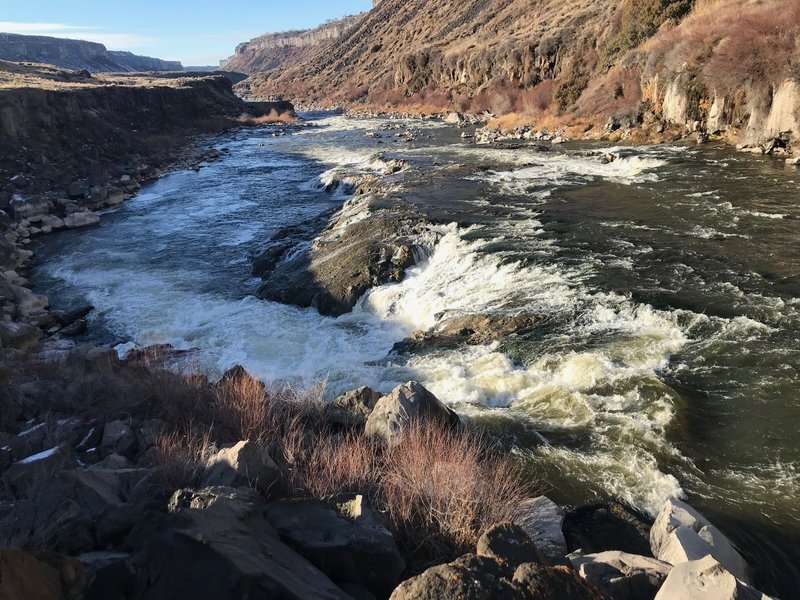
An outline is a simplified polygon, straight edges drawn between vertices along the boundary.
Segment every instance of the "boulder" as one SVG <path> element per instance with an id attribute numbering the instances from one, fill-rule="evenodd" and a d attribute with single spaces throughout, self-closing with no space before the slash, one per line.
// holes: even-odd
<path id="1" fill-rule="evenodd" d="M 441 600 L 449 598 L 467 600 L 492 600 L 498 598 L 510 600 L 521 600 L 525 597 L 511 581 L 512 573 L 503 565 L 491 558 L 467 554 L 450 563 L 429 568 L 421 574 L 405 581 L 398 586 L 391 595 L 391 600 Z"/>
<path id="2" fill-rule="evenodd" d="M 58 469 L 65 464 L 69 457 L 68 449 L 61 446 L 56 446 L 27 457 L 14 463 L 8 468 L 3 477 L 6 483 L 11 487 L 18 490 L 32 484 L 37 477 L 41 477 Z"/>
<path id="3" fill-rule="evenodd" d="M 41 331 L 34 326 L 26 323 L 6 322 L 0 322 L 0 347 L 5 348 L 11 348 L 25 352 L 32 350 L 38 345 L 41 335 Z"/>
<path id="4" fill-rule="evenodd" d="M 19 195 L 15 194 L 10 200 L 9 207 L 13 218 L 17 221 L 35 216 L 45 214 L 50 210 L 50 203 L 45 199 L 32 197 L 26 199 Z"/>
<path id="5" fill-rule="evenodd" d="M 574 570 L 561 566 L 547 567 L 533 563 L 524 563 L 517 568 L 513 576 L 513 582 L 521 592 L 521 597 L 527 600 L 605 600 L 599 591 L 589 583 L 580 577 Z"/>
<path id="6" fill-rule="evenodd" d="M 85 227 L 95 225 L 100 222 L 100 217 L 96 214 L 90 211 L 84 211 L 82 212 L 77 212 L 67 215 L 64 219 L 64 223 L 66 227 L 72 229 Z"/>
<path id="7" fill-rule="evenodd" d="M 451 112 L 446 115 L 444 119 L 444 123 L 453 125 L 462 126 L 466 124 L 466 120 L 464 116 L 457 112 Z"/>
<path id="8" fill-rule="evenodd" d="M 580 507 L 567 512 L 563 527 L 569 550 L 581 549 L 585 554 L 602 552 L 608 550 L 618 550 L 637 555 L 650 555 L 650 525 L 653 521 L 648 516 L 618 502 L 608 502 Z"/>
<path id="9" fill-rule="evenodd" d="M 750 583 L 750 568 L 733 543 L 694 508 L 677 499 L 670 499 L 665 502 L 650 531 L 650 540 L 652 553 L 656 558 L 676 566 L 681 563 L 697 560 L 709 555 L 713 556 L 722 566 L 740 580 Z"/>
<path id="10" fill-rule="evenodd" d="M 285 600 L 345 600 L 350 598 L 324 574 L 296 552 L 283 543 L 262 516 L 263 502 L 254 490 L 217 487 L 198 491 L 178 490 L 170 501 L 171 517 L 164 523 L 142 523 L 142 529 L 130 537 L 143 547 L 137 558 L 139 594 L 134 596 L 143 600 L 173 600 L 177 598 L 207 599 L 236 598 L 273 598 Z"/>
<path id="11" fill-rule="evenodd" d="M 114 454 L 124 455 L 133 451 L 136 444 L 136 435 L 130 426 L 123 421 L 117 420 L 105 424 L 102 438 L 100 446 L 103 456 Z"/>
<path id="12" fill-rule="evenodd" d="M 544 496 L 540 496 L 523 501 L 520 505 L 519 513 L 515 521 L 533 541 L 539 551 L 551 560 L 558 560 L 563 558 L 568 552 L 567 544 L 562 528 L 565 516 L 564 510 L 550 499 Z"/>
<path id="13" fill-rule="evenodd" d="M 79 199 L 83 198 L 90 192 L 90 188 L 87 182 L 83 181 L 77 181 L 68 185 L 66 190 L 68 198 L 75 199 Z"/>
<path id="14" fill-rule="evenodd" d="M 20 539 L 32 538 L 42 544 L 68 554 L 74 554 L 92 550 L 97 544 L 96 532 L 102 531 L 105 540 L 118 540 L 126 534 L 131 522 L 123 523 L 120 515 L 110 515 L 109 511 L 116 511 L 136 504 L 147 495 L 148 471 L 141 469 L 108 469 L 92 467 L 88 469 L 62 471 L 45 479 L 36 479 L 33 484 L 27 487 L 24 499 L 16 503 L 12 514 L 0 524 L 0 529 Z"/>
<path id="15" fill-rule="evenodd" d="M 1 548 L 0 553 L 0 597 L 4 600 L 63 600 L 65 596 L 61 584 L 61 577 L 60 572 L 23 551 L 10 548 Z"/>
<path id="16" fill-rule="evenodd" d="M 520 526 L 510 523 L 501 523 L 490 527 L 478 540 L 476 551 L 477 555 L 489 557 L 515 568 L 521 564 L 530 562 L 547 565 L 548 561 L 539 551 L 527 533 Z"/>
<path id="17" fill-rule="evenodd" d="M 107 551 L 96 551 L 82 554 L 78 558 L 84 566 L 88 581 L 85 597 L 85 600 L 109 600 L 124 599 L 132 597 L 136 582 L 136 575 L 130 559 L 131 555 L 127 553 Z"/>
<path id="18" fill-rule="evenodd" d="M 141 422 L 136 428 L 137 447 L 139 452 L 143 452 L 156 445 L 159 439 L 166 429 L 166 423 L 159 419 L 152 419 Z"/>
<path id="19" fill-rule="evenodd" d="M 394 539 L 362 497 L 358 496 L 343 498 L 337 505 L 314 500 L 282 500 L 271 504 L 265 512 L 266 519 L 277 531 L 283 540 L 338 584 L 351 584 L 363 586 L 377 598 L 387 598 L 397 584 L 405 566 Z"/>
<path id="20" fill-rule="evenodd" d="M 697 598 L 705 600 L 771 600 L 769 596 L 762 593 L 735 577 L 710 555 L 698 560 L 685 562 L 674 567 L 667 577 L 661 588 L 655 596 L 655 600 L 691 600 Z"/>
<path id="21" fill-rule="evenodd" d="M 98 373 L 112 371 L 121 364 L 117 353 L 114 348 L 102 346 L 96 346 L 92 344 L 81 344 L 70 350 L 67 356 L 67 363 L 71 366 L 79 368 L 86 372 L 93 372 Z"/>
<path id="22" fill-rule="evenodd" d="M 328 407 L 328 415 L 331 421 L 347 427 L 358 426 L 364 426 L 368 418 L 375 406 L 378 400 L 383 396 L 379 393 L 366 386 L 351 390 L 337 397 Z"/>
<path id="23" fill-rule="evenodd" d="M 383 397 L 376 403 L 372 412 L 368 417 L 365 429 L 366 434 L 383 438 L 386 441 L 390 441 L 405 430 L 415 421 L 438 424 L 447 427 L 457 427 L 460 423 L 460 419 L 456 413 L 441 403 L 441 401 L 418 382 L 410 381 L 394 389 L 390 394 Z"/>
<path id="24" fill-rule="evenodd" d="M 125 196 L 124 191 L 120 190 L 116 190 L 109 192 L 106 202 L 107 206 L 115 207 L 120 205 L 124 202 Z"/>
<path id="25" fill-rule="evenodd" d="M 611 600 L 652 600 L 672 569 L 671 565 L 653 558 L 629 554 L 617 551 L 608 551 L 596 554 L 569 556 L 574 568 L 589 582 L 600 590 Z"/>
<path id="26" fill-rule="evenodd" d="M 433 567 L 419 575 L 403 582 L 392 594 L 391 600 L 439 600 L 453 598 L 468 600 L 493 600 L 501 598 L 505 600 L 602 600 L 600 593 L 574 571 L 564 567 L 549 567 L 534 563 L 523 563 L 515 569 L 486 556 L 477 556 L 467 554 L 450 563 Z"/>
<path id="27" fill-rule="evenodd" d="M 206 465 L 206 472 L 202 484 L 207 487 L 222 486 L 234 487 L 251 486 L 265 494 L 278 495 L 282 489 L 282 479 L 280 469 L 267 452 L 248 441 L 241 441 L 232 447 L 223 449 L 209 459 Z"/>

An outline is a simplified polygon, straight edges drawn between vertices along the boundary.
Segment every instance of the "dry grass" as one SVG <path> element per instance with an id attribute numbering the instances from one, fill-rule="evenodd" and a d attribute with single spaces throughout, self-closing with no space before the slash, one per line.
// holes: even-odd
<path id="1" fill-rule="evenodd" d="M 71 387 L 67 379 L 85 380 L 90 375 L 64 365 L 52 365 L 42 379 L 55 377 L 69 393 L 89 394 L 82 401 L 89 415 L 106 420 L 118 418 L 161 419 L 165 425 L 154 446 L 141 455 L 142 464 L 153 467 L 160 487 L 150 493 L 167 495 L 177 488 L 199 486 L 208 460 L 219 448 L 246 439 L 266 449 L 284 470 L 293 496 L 324 499 L 346 492 L 364 494 L 387 519 L 412 570 L 453 558 L 473 547 L 482 531 L 493 523 L 511 519 L 519 502 L 530 494 L 517 469 L 482 437 L 477 434 L 415 424 L 398 442 L 388 445 L 365 435 L 362 428 L 346 428 L 331 421 L 322 396 L 325 386 L 271 388 L 235 367 L 216 383 L 190 369 L 175 373 L 175 357 L 162 347 L 135 355 L 121 367 L 104 375 L 101 383 Z"/>
<path id="2" fill-rule="evenodd" d="M 702 84 L 724 95 L 747 89 L 768 98 L 773 87 L 779 85 L 785 78 L 800 75 L 800 46 L 797 42 L 800 31 L 800 0 L 767 0 L 759 2 L 747 2 L 740 0 L 720 0 L 702 3 L 683 21 L 680 27 L 659 34 L 641 47 L 647 58 L 646 75 L 651 76 L 657 71 L 671 73 L 686 71 L 696 74 Z"/>
<path id="3" fill-rule="evenodd" d="M 411 428 L 400 442 L 389 450 L 382 471 L 381 487 L 387 513 L 406 555 L 420 565 L 435 561 L 442 555 L 459 555 L 473 548 L 480 534 L 493 523 L 513 520 L 520 503 L 530 491 L 523 485 L 519 471 L 507 459 L 492 451 L 484 439 L 470 433 L 460 434 L 447 430 L 417 424 Z"/>
<path id="4" fill-rule="evenodd" d="M 280 112 L 272 108 L 268 114 L 267 114 L 256 117 L 249 115 L 242 115 L 237 121 L 241 123 L 250 126 L 273 124 L 294 124 L 298 122 L 297 117 L 287 112 Z"/>

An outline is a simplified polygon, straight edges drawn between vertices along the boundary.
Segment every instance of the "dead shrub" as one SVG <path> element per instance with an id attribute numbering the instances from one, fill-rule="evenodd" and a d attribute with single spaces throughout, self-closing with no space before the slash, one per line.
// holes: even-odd
<path id="1" fill-rule="evenodd" d="M 199 485 L 200 480 L 207 461 L 217 449 L 216 445 L 212 442 L 212 429 L 200 430 L 193 427 L 188 431 L 174 430 L 163 433 L 157 438 L 150 459 L 150 464 L 154 467 L 157 481 L 167 489 L 172 490 Z"/>
<path id="2" fill-rule="evenodd" d="M 259 116 L 243 115 L 239 117 L 238 122 L 250 126 L 273 124 L 292 124 L 297 123 L 297 117 L 288 112 L 279 112 L 272 108 L 269 113 Z"/>
<path id="3" fill-rule="evenodd" d="M 553 101 L 555 86 L 554 80 L 546 80 L 533 87 L 520 92 L 516 101 L 515 111 L 533 117 L 539 116 L 547 111 L 550 107 Z"/>
<path id="4" fill-rule="evenodd" d="M 436 427 L 418 424 L 411 427 L 399 442 L 388 450 L 382 470 L 381 485 L 387 514 L 407 556 L 422 564 L 437 560 L 441 557 L 459 555 L 472 549 L 481 533 L 492 524 L 513 519 L 520 502 L 529 495 L 522 482 L 519 470 L 497 452 L 491 449 L 484 439 L 474 434 L 462 434 Z"/>

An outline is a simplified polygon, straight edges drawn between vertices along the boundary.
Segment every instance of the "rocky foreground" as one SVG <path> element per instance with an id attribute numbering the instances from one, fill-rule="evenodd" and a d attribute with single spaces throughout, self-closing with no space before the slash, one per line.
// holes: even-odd
<path id="1" fill-rule="evenodd" d="M 618 503 L 565 510 L 543 496 L 531 495 L 512 465 L 472 433 L 470 427 L 419 383 L 408 382 L 385 396 L 361 387 L 326 405 L 313 396 L 268 389 L 237 367 L 217 381 L 164 369 L 175 356 L 165 348 L 134 352 L 122 362 L 113 349 L 79 345 L 69 350 L 51 347 L 4 372 L 0 466 L 5 487 L 0 505 L 0 597 L 8 600 L 83 598 L 123 599 L 212 598 L 430 598 L 607 599 L 767 598 L 749 585 L 754 576 L 737 548 L 705 518 L 680 500 L 668 500 L 653 523 Z"/>

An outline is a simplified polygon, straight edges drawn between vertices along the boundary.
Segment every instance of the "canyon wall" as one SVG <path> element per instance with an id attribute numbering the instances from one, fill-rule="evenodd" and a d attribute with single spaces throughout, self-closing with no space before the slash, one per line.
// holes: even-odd
<path id="1" fill-rule="evenodd" d="M 335 41 L 347 32 L 359 19 L 360 14 L 330 21 L 313 29 L 264 34 L 237 46 L 234 55 L 220 63 L 221 67 L 234 71 L 245 73 L 256 73 L 300 62 L 314 49 L 326 43 Z"/>
<path id="2" fill-rule="evenodd" d="M 183 67 L 179 61 L 165 61 L 160 59 L 136 55 L 129 52 L 117 51 L 109 51 L 103 44 L 79 40 L 64 39 L 41 36 L 30 36 L 4 33 L 0 33 L 0 60 L 49 64 L 63 68 L 77 70 L 84 69 L 93 72 L 132 72 L 155 71 L 182 71 Z"/>
<path id="3" fill-rule="evenodd" d="M 535 3 L 524 0 L 473 0 L 430 2 L 423 0 L 382 0 L 339 35 L 305 48 L 303 52 L 270 49 L 257 71 L 237 89 L 252 97 L 281 95 L 307 105 L 434 111 L 454 110 L 499 115 L 514 113 L 520 118 L 508 122 L 536 121 L 590 128 L 601 134 L 632 127 L 658 136 L 666 129 L 688 132 L 718 133 L 737 143 L 756 144 L 777 136 L 788 141 L 797 136 L 800 55 L 795 42 L 800 32 L 800 0 L 629 0 L 545 0 Z M 252 45 L 249 64 L 257 64 L 260 50 Z"/>

